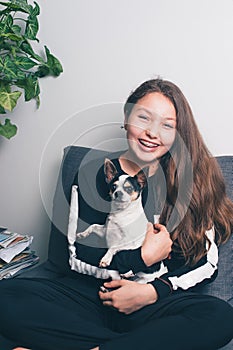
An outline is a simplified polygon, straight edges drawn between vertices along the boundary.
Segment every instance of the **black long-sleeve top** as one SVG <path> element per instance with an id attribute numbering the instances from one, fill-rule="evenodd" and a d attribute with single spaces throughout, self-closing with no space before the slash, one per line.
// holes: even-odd
<path id="1" fill-rule="evenodd" d="M 167 272 L 150 282 L 157 291 L 159 298 L 163 298 L 172 293 L 182 290 L 197 290 L 199 286 L 208 283 L 214 279 L 217 274 L 218 250 L 214 240 L 214 229 L 206 232 L 208 239 L 206 242 L 206 255 L 193 266 L 186 264 L 185 260 L 181 253 L 172 252 L 169 258 L 163 261 L 163 265 L 167 268 Z M 103 165 L 104 159 L 96 159 L 80 167 L 79 171 L 74 180 L 74 184 L 78 185 L 79 201 L 79 209 L 78 232 L 84 231 L 90 224 L 104 224 L 107 216 L 110 211 L 110 199 L 108 195 L 108 186 L 105 180 Z M 121 273 L 125 273 L 131 270 L 136 274 L 141 271 L 146 272 L 151 272 L 160 269 L 160 262 L 150 267 L 146 266 L 141 256 L 141 248 L 126 250 L 119 251 L 114 257 L 108 269 L 117 270 Z M 142 202 L 148 221 L 153 222 L 155 214 L 157 217 L 161 209 L 163 199 L 156 198 L 156 186 L 164 186 L 161 182 L 162 177 L 154 176 L 148 178 L 148 186 L 143 190 L 142 197 Z M 100 260 L 106 251 L 105 247 L 98 246 L 95 236 L 86 241 L 88 242 L 77 243 L 78 259 L 97 267 Z M 120 174 L 124 173 L 115 154 L 110 154 L 108 158 L 112 159 Z"/>

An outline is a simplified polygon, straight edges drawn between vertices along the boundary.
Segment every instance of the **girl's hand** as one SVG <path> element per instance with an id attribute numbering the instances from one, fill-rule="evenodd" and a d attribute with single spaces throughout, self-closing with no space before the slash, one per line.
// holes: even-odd
<path id="1" fill-rule="evenodd" d="M 148 223 L 146 236 L 141 249 L 141 255 L 143 260 L 148 267 L 168 257 L 171 251 L 172 245 L 172 241 L 169 233 L 164 225 Z"/>
<path id="2" fill-rule="evenodd" d="M 117 288 L 112 291 L 108 292 L 99 292 L 100 299 L 102 300 L 104 305 L 113 307 L 120 312 L 125 314 L 129 314 L 140 309 L 145 306 L 153 303 L 157 301 L 158 296 L 154 287 L 150 284 L 141 284 L 136 282 L 125 280 L 112 280 L 114 281 L 104 283 L 104 287 L 109 288 Z"/>

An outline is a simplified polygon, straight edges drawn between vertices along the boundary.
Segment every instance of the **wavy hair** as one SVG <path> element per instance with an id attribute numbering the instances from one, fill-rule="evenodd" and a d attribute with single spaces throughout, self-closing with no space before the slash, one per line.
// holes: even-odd
<path id="1" fill-rule="evenodd" d="M 215 158 L 211 155 L 202 138 L 194 119 L 190 105 L 180 89 L 173 83 L 159 78 L 146 81 L 130 94 L 124 106 L 124 111 L 126 119 L 129 117 L 133 107 L 141 98 L 150 93 L 156 92 L 160 93 L 170 100 L 174 106 L 176 113 L 177 123 L 175 140 L 171 148 L 160 160 L 160 164 L 163 170 L 166 181 L 167 192 L 165 202 L 162 209 L 160 217 L 160 222 L 167 226 L 173 240 L 173 250 L 182 253 L 187 263 L 194 264 L 206 254 L 206 237 L 205 232 L 215 226 L 217 244 L 225 243 L 230 237 L 233 225 L 233 204 L 227 196 L 224 179 L 219 166 Z M 157 191 L 159 194 L 159 187 Z"/>

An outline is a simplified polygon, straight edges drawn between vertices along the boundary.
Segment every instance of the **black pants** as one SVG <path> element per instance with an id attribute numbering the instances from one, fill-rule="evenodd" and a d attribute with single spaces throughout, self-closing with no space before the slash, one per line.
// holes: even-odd
<path id="1" fill-rule="evenodd" d="M 172 350 L 212 350 L 219 349 L 233 338 L 233 309 L 225 302 L 213 297 L 186 292 L 172 295 L 166 298 L 129 315 L 122 314 L 111 308 L 102 305 L 98 297 L 98 283 L 94 284 L 87 278 L 75 281 L 65 277 L 51 281 L 43 279 L 13 279 L 0 282 L 0 332 L 3 337 L 0 346 L 0 350 L 9 350 L 16 346 L 23 346 L 35 350 L 79 350 L 90 349 L 98 345 L 101 350 Z"/>

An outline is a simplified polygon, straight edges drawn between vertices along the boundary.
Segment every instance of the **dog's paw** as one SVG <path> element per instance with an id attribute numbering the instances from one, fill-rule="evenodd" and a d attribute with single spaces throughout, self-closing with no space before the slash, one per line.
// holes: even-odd
<path id="1" fill-rule="evenodd" d="M 80 232 L 82 233 L 77 233 L 76 236 L 77 239 L 82 239 L 88 236 L 87 235 L 85 232 Z"/>
<path id="2" fill-rule="evenodd" d="M 110 263 L 109 262 L 105 260 L 101 260 L 99 264 L 99 267 L 104 268 L 110 265 Z"/>

